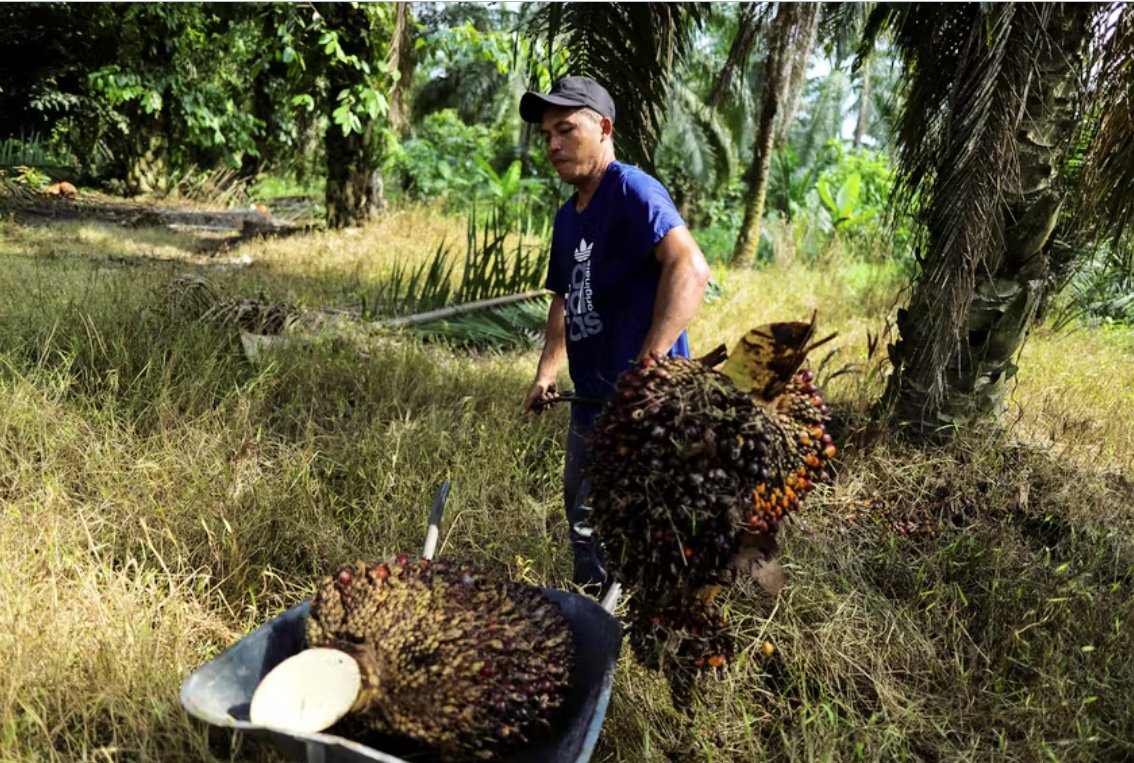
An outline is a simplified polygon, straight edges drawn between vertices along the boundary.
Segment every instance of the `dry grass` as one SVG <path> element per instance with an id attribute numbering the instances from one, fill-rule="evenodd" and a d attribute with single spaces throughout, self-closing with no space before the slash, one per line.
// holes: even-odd
<path id="1" fill-rule="evenodd" d="M 189 671 L 301 596 L 315 575 L 344 560 L 416 550 L 430 497 L 440 479 L 454 482 L 441 548 L 543 584 L 564 585 L 570 570 L 558 495 L 564 411 L 529 420 L 517 413 L 537 355 L 467 355 L 387 337 L 360 343 L 331 337 L 255 367 L 243 360 L 235 335 L 187 319 L 161 288 L 179 271 L 200 271 L 234 294 L 265 290 L 308 305 L 341 303 L 386 272 L 395 258 L 429 256 L 443 235 L 460 242 L 465 224 L 419 211 L 408 211 L 357 233 L 327 233 L 245 245 L 224 260 L 202 258 L 183 235 L 82 225 L 30 229 L 0 224 L 0 579 L 0 761 L 271 760 L 272 751 L 191 723 L 177 704 L 176 689 Z M 708 349 L 765 320 L 802 318 L 818 307 L 823 329 L 840 333 L 825 373 L 846 369 L 828 387 L 850 431 L 836 486 L 821 490 L 785 535 L 792 584 L 776 602 L 745 586 L 730 593 L 729 612 L 750 646 L 727 677 L 707 683 L 692 708 L 673 708 L 664 684 L 624 654 L 598 761 L 726 760 L 1119 760 L 1134 754 L 1133 660 L 1134 574 L 1130 331 L 1037 335 L 1025 347 L 1016 395 L 1024 447 L 996 432 L 976 432 L 947 448 L 923 451 L 891 441 L 862 415 L 884 380 L 884 345 L 868 358 L 867 344 L 884 330 L 899 283 L 886 267 L 831 262 L 821 273 L 788 263 L 769 270 L 719 272 L 725 297 L 703 309 L 690 332 L 696 349 Z M 230 261 L 246 254 L 253 264 L 235 269 Z"/>
<path id="2" fill-rule="evenodd" d="M 1134 467 L 1134 429 L 1130 425 L 1130 413 L 1134 408 L 1134 336 L 1129 329 L 1114 327 L 1089 331 L 1082 330 L 1054 335 L 1042 332 L 1025 345 L 1020 361 L 1020 382 L 1013 399 L 1021 430 L 1037 442 L 1055 446 L 1057 450 L 1080 463 L 1130 472 Z"/>

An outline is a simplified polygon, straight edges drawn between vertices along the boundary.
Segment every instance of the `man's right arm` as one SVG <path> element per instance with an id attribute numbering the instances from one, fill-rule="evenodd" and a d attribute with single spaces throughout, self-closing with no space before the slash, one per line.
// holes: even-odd
<path id="1" fill-rule="evenodd" d="M 557 376 L 566 356 L 565 298 L 561 295 L 556 295 L 553 299 L 549 308 L 545 334 L 545 342 L 533 384 L 522 404 L 522 410 L 526 412 L 531 410 L 537 401 L 546 404 L 557 397 L 556 384 Z M 536 406 L 537 412 L 544 406 Z"/>

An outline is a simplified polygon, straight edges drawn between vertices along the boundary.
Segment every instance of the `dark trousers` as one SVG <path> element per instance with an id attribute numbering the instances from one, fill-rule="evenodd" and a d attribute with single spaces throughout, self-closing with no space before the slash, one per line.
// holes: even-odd
<path id="1" fill-rule="evenodd" d="M 584 587 L 600 590 L 605 587 L 607 573 L 603 566 L 601 551 L 596 542 L 593 529 L 590 524 L 591 508 L 588 504 L 592 481 L 583 475 L 589 459 L 588 441 L 598 411 L 575 405 L 573 409 L 568 433 L 564 473 L 564 495 L 565 507 L 574 557 L 573 582 Z"/>

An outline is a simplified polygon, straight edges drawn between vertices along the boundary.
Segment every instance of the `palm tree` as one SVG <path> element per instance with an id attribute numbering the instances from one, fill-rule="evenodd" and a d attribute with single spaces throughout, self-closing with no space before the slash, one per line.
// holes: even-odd
<path id="1" fill-rule="evenodd" d="M 853 149 L 861 147 L 868 128 L 870 115 L 871 79 L 872 57 L 868 55 L 863 60 L 859 69 L 861 80 L 856 123 L 853 139 Z"/>
<path id="2" fill-rule="evenodd" d="M 733 136 L 716 111 L 708 107 L 696 92 L 686 82 L 674 81 L 671 85 L 671 95 L 666 110 L 667 117 L 662 129 L 657 153 L 658 173 L 672 193 L 682 217 L 689 223 L 696 212 L 696 199 L 704 194 L 706 189 L 725 184 L 735 175 L 737 168 L 736 152 Z"/>
<path id="3" fill-rule="evenodd" d="M 889 348 L 895 369 L 884 398 L 897 419 L 919 436 L 937 436 L 999 411 L 1016 368 L 1013 360 L 1027 334 L 1048 281 L 1053 233 L 1066 204 L 1070 181 L 1078 180 L 1076 195 L 1097 203 L 1080 207 L 1079 225 L 1098 219 L 1098 209 L 1128 216 L 1132 207 L 1130 150 L 1132 69 L 1129 53 L 1131 13 L 1125 5 L 1009 3 L 958 5 L 881 5 L 868 24 L 867 39 L 888 26 L 905 70 L 905 102 L 898 120 L 899 204 L 913 204 L 924 231 L 919 274 L 908 306 L 898 314 L 899 340 Z M 1065 172 L 1070 147 L 1086 145 L 1084 170 L 1075 179 Z"/>
<path id="4" fill-rule="evenodd" d="M 554 78 L 570 74 L 591 76 L 607 87 L 617 107 L 616 140 L 621 158 L 652 172 L 660 131 L 660 113 L 669 101 L 673 70 L 690 50 L 694 32 L 708 12 L 707 5 L 696 3 L 624 3 L 551 3 L 541 8 L 529 26 L 530 31 L 548 40 L 548 50 L 563 44 L 570 52 L 565 70 L 552 72 Z"/>
<path id="5" fill-rule="evenodd" d="M 748 175 L 748 187 L 745 198 L 745 214 L 731 259 L 732 263 L 749 263 L 754 259 L 758 243 L 776 132 L 777 114 L 785 104 L 793 111 L 792 104 L 799 102 L 791 87 L 802 88 L 803 72 L 817 28 L 819 4 L 783 2 L 779 5 L 769 33 L 767 56 L 765 60 L 759 117 L 752 163 Z"/>
<path id="6" fill-rule="evenodd" d="M 402 133 L 407 127 L 407 101 L 415 64 L 414 57 L 413 22 L 410 2 L 396 3 L 395 12 L 394 27 L 387 55 L 387 68 L 392 71 L 396 71 L 398 75 L 390 88 L 389 99 L 389 124 L 396 133 Z"/>
<path id="7" fill-rule="evenodd" d="M 327 227 L 337 228 L 360 224 L 381 211 L 385 205 L 379 146 L 381 126 L 373 117 L 352 126 L 336 124 L 335 112 L 347 103 L 343 100 L 372 90 L 374 83 L 369 63 L 383 60 L 385 56 L 380 48 L 379 30 L 384 16 L 380 7 L 327 2 L 322 9 L 325 28 L 336 35 L 344 57 L 329 58 L 324 64 L 328 87 L 326 109 L 330 122 L 324 137 L 327 167 L 325 193 Z"/>
<path id="8" fill-rule="evenodd" d="M 720 69 L 704 105 L 711 109 L 717 109 L 725 100 L 739 95 L 740 84 L 755 44 L 763 32 L 767 19 L 762 10 L 765 6 L 758 3 L 748 3 L 742 5 L 737 12 L 736 27 L 726 60 Z"/>

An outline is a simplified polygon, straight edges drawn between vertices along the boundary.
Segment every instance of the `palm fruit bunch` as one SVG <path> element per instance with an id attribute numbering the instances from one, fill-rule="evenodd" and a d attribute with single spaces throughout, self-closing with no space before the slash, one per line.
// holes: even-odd
<path id="1" fill-rule="evenodd" d="M 362 687 L 347 720 L 370 731 L 401 736 L 435 749 L 446 760 L 493 759 L 543 732 L 564 700 L 575 659 L 571 628 L 557 606 L 536 587 L 479 573 L 467 564 L 400 557 L 387 564 L 345 566 L 319 582 L 306 625 L 308 647 L 333 647 L 349 653 L 359 663 Z"/>
<path id="2" fill-rule="evenodd" d="M 629 630 L 631 647 L 639 663 L 648 668 L 657 670 L 666 676 L 671 686 L 675 706 L 685 705 L 697 676 L 703 672 L 723 668 L 732 662 L 735 656 L 734 637 L 727 619 L 718 607 L 702 599 L 691 602 L 673 597 L 660 604 L 630 600 L 631 621 Z"/>
<path id="3" fill-rule="evenodd" d="M 723 348 L 701 360 L 652 356 L 641 359 L 618 379 L 614 393 L 596 421 L 591 442 L 592 520 L 605 549 L 605 562 L 615 577 L 636 592 L 630 601 L 631 644 L 644 664 L 663 670 L 674 681 L 708 668 L 724 667 L 734 655 L 731 632 L 713 600 L 723 585 L 732 583 L 737 570 L 747 571 L 774 594 L 782 583 L 775 540 L 777 529 L 818 481 L 828 477 L 826 466 L 836 451 L 826 430 L 827 409 L 808 370 L 799 370 L 815 327 L 812 323 L 778 323 L 754 329 L 743 338 L 720 371 L 713 369 L 725 355 Z"/>

